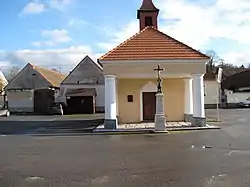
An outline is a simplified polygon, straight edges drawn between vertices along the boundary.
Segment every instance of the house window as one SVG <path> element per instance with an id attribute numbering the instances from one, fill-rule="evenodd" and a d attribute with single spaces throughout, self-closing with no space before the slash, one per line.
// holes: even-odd
<path id="1" fill-rule="evenodd" d="M 127 98 L 128 103 L 129 102 L 133 102 L 133 95 L 128 95 Z"/>
<path id="2" fill-rule="evenodd" d="M 145 26 L 153 26 L 153 22 L 152 17 L 147 17 L 149 16 L 145 17 Z"/>

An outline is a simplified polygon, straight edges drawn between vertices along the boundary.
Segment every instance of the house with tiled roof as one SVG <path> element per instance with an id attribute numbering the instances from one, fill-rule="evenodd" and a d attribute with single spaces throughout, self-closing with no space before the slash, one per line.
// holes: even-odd
<path id="1" fill-rule="evenodd" d="M 59 95 L 60 84 L 66 76 L 56 71 L 37 66 L 28 63 L 8 84 L 5 88 L 6 93 L 8 101 L 8 105 L 10 112 L 32 112 L 43 113 L 50 110 L 51 105 L 56 99 Z"/>
<path id="2" fill-rule="evenodd" d="M 67 113 L 70 114 L 93 113 L 98 112 L 104 112 L 104 96 L 105 92 L 104 79 L 102 66 L 97 62 L 93 60 L 88 56 L 84 57 L 79 63 L 69 74 L 62 82 L 60 85 L 60 101 L 65 103 L 67 107 Z"/>
<path id="3" fill-rule="evenodd" d="M 0 108 L 2 108 L 4 106 L 5 102 L 5 94 L 4 90 L 5 86 L 9 83 L 8 82 L 5 76 L 1 70 L 0 71 Z"/>
<path id="4" fill-rule="evenodd" d="M 221 85 L 222 87 L 223 92 L 226 99 L 225 100 L 225 105 L 228 107 L 237 107 L 241 106 L 239 104 L 240 102 L 244 102 L 248 99 L 250 98 L 250 80 L 249 82 L 250 74 L 250 70 L 244 70 L 246 71 L 239 72 L 227 77 L 223 80 Z"/>
<path id="5" fill-rule="evenodd" d="M 215 72 L 208 70 L 207 71 L 204 76 L 204 98 L 205 108 L 216 108 L 219 101 L 220 104 L 221 92 L 221 86 L 222 85 L 218 84 L 217 79 L 216 81 L 217 76 L 216 72 Z M 218 96 L 219 96 L 219 100 L 218 101 Z"/>
<path id="6" fill-rule="evenodd" d="M 9 83 L 8 82 L 2 71 L 0 69 L 0 95 L 3 95 L 5 86 Z"/>
<path id="7" fill-rule="evenodd" d="M 165 70 L 161 74 L 164 97 L 164 111 L 167 121 L 191 121 L 192 125 L 199 126 L 205 125 L 206 121 L 204 105 L 204 75 L 206 72 L 206 64 L 211 58 L 176 39 L 158 30 L 158 19 L 159 9 L 157 9 L 151 0 L 143 0 L 142 6 L 137 12 L 137 17 L 139 21 L 138 27 L 140 31 L 98 59 L 103 66 L 103 71 L 105 79 L 105 128 L 118 128 L 117 124 L 136 123 L 140 123 L 146 121 L 154 121 L 156 111 L 157 73 L 154 69 L 159 65 Z"/>

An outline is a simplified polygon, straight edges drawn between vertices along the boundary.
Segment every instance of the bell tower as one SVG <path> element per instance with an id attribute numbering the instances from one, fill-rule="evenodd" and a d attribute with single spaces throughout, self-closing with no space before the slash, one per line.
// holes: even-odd
<path id="1" fill-rule="evenodd" d="M 159 9 L 156 8 L 152 1 L 153 0 L 143 0 L 141 7 L 137 11 L 137 19 L 139 19 L 140 25 L 140 30 L 142 30 L 146 27 L 148 26 L 152 26 L 158 29 L 158 19 Z"/>

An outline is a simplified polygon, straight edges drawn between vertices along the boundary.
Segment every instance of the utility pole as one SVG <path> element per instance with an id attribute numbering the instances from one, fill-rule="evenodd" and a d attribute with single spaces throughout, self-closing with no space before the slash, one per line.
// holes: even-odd
<path id="1" fill-rule="evenodd" d="M 220 103 L 220 92 L 221 94 L 220 90 L 221 88 L 220 84 L 221 86 L 222 74 L 222 68 L 219 67 L 218 70 L 216 78 L 217 86 L 217 121 L 220 121 L 219 105 Z"/>

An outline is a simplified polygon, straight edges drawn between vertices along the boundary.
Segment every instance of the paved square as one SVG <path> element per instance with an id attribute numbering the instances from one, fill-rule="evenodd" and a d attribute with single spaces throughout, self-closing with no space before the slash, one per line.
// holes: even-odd
<path id="1" fill-rule="evenodd" d="M 93 187 L 101 186 L 104 187 L 121 187 L 129 186 L 133 187 L 156 186 L 160 186 L 181 187 L 185 186 L 200 187 L 221 187 L 250 186 L 250 164 L 249 160 L 250 156 L 250 127 L 248 122 L 238 120 L 243 119 L 250 120 L 249 114 L 250 110 L 245 110 L 222 110 L 221 114 L 224 121 L 221 125 L 222 130 L 171 133 L 167 135 L 123 135 L 105 136 L 101 135 L 93 136 L 40 136 L 14 135 L 0 136 L 0 151 L 1 155 L 0 164 L 0 186 L 9 187 L 15 186 L 22 187 L 42 187 L 46 186 L 55 187 L 82 187 L 80 186 Z M 210 109 L 207 113 L 210 117 L 215 116 L 216 112 Z"/>

